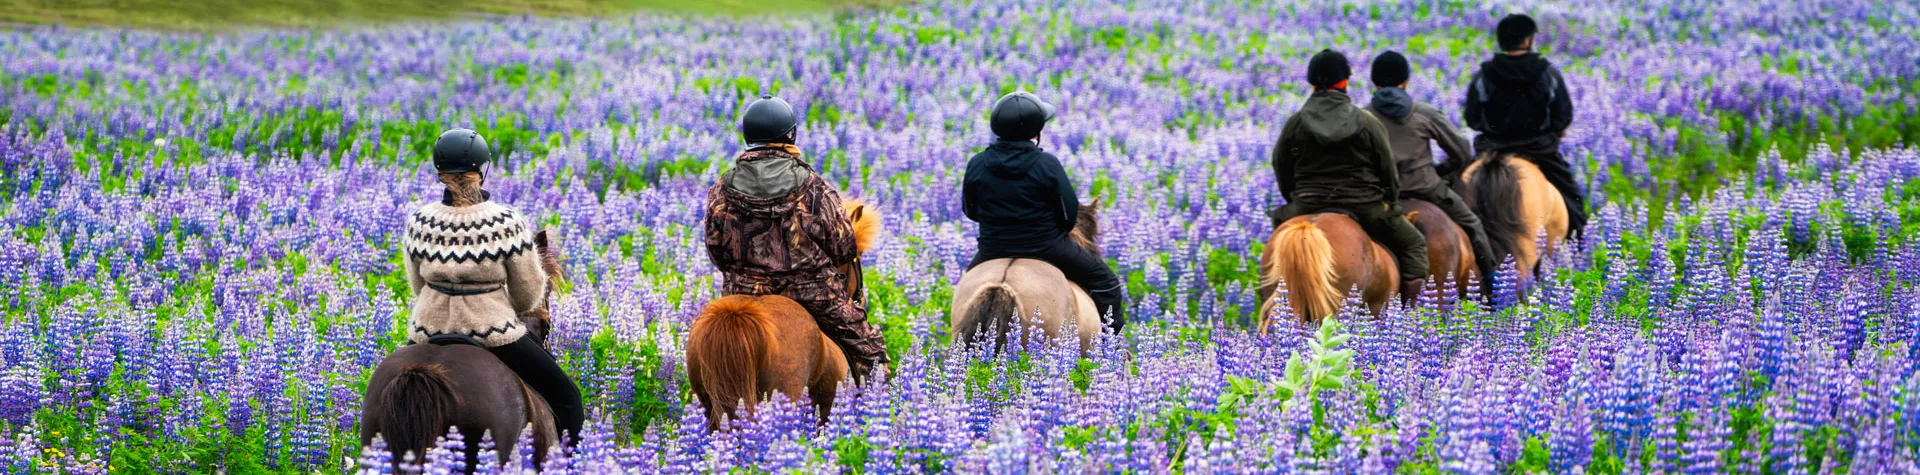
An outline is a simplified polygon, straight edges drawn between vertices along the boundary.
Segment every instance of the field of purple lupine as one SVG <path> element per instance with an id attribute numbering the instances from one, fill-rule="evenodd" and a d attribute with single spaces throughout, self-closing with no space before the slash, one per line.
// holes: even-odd
<path id="1" fill-rule="evenodd" d="M 202 34 L 26 27 L 0 33 L 0 473 L 387 472 L 388 459 L 356 442 L 360 397 L 373 364 L 400 343 L 408 299 L 397 237 L 407 212 L 439 196 L 425 149 L 444 128 L 475 127 L 504 154 L 487 187 L 559 234 L 572 286 L 555 299 L 553 350 L 588 394 L 589 429 L 578 448 L 545 463 L 546 473 L 826 472 L 885 473 L 1888 473 L 1920 470 L 1920 149 L 1919 88 L 1920 6 L 1910 2 L 1521 1 L 1491 7 L 1447 1 L 973 0 L 789 18 L 626 17 L 589 19 L 506 18 L 313 30 L 260 30 Z M 1305 59 L 1324 46 L 1347 51 L 1364 83 L 1366 57 L 1393 48 L 1417 65 L 1410 92 L 1456 116 L 1468 75 L 1492 51 L 1491 25 L 1508 11 L 1542 18 L 1542 49 L 1565 70 L 1578 113 L 1566 145 L 1597 208 L 1586 238 L 1548 259 L 1549 277 L 1524 288 L 1499 274 L 1494 297 L 1461 302 L 1436 293 L 1374 319 L 1351 311 L 1335 325 L 1252 332 L 1254 270 L 1278 193 L 1266 159 L 1282 121 L 1306 99 Z M 736 112 L 759 92 L 778 92 L 805 112 L 799 145 L 840 188 L 882 210 L 887 233 L 867 260 L 873 314 L 896 356 L 895 376 L 885 388 L 840 397 L 831 422 L 817 427 L 805 407 L 784 403 L 713 435 L 687 388 L 682 348 L 690 321 L 718 287 L 698 237 L 705 189 L 737 150 Z M 1042 145 L 1061 157 L 1085 196 L 1105 199 L 1102 247 L 1128 283 L 1134 325 L 1084 355 L 1052 345 L 987 355 L 950 347 L 945 307 L 976 232 L 960 211 L 958 178 L 966 157 L 989 140 L 984 111 L 996 96 L 1022 88 L 1062 106 Z M 415 466 L 431 474 L 467 468 L 449 447 L 420 455 Z M 522 473 L 534 468 L 525 446 L 509 459 L 483 458 L 483 473 Z"/>

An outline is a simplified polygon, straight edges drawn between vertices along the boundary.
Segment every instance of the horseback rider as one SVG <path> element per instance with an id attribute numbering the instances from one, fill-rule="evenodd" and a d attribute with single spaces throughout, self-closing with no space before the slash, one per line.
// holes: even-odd
<path id="1" fill-rule="evenodd" d="M 1491 276 L 1497 263 L 1479 218 L 1440 176 L 1457 174 L 1462 165 L 1473 160 L 1469 144 L 1448 119 L 1433 106 L 1416 101 L 1405 90 L 1410 78 L 1411 66 L 1406 57 L 1397 51 L 1387 51 L 1373 59 L 1370 75 L 1375 87 L 1372 100 L 1367 107 L 1380 121 L 1387 133 L 1399 174 L 1399 199 L 1415 199 L 1432 203 L 1442 210 L 1466 232 L 1481 276 Z M 1448 157 L 1437 173 L 1431 150 L 1431 143 L 1437 143 Z"/>
<path id="2" fill-rule="evenodd" d="M 1574 117 L 1573 105 L 1561 72 L 1533 48 L 1537 27 L 1533 19 L 1525 15 L 1515 14 L 1504 17 L 1496 27 L 1497 40 L 1502 53 L 1483 63 L 1472 79 L 1464 104 L 1464 115 L 1468 125 L 1481 133 L 1472 142 L 1478 153 L 1512 153 L 1532 162 L 1562 195 L 1568 211 L 1568 225 L 1570 234 L 1578 234 L 1587 221 L 1586 199 L 1575 178 L 1570 164 L 1560 152 L 1560 144 Z"/>
<path id="3" fill-rule="evenodd" d="M 1399 177 L 1387 131 L 1371 113 L 1353 105 L 1347 91 L 1351 70 L 1345 55 L 1327 48 L 1314 56 L 1307 67 L 1308 81 L 1315 90 L 1300 110 L 1286 121 L 1271 156 L 1281 192 L 1287 203 L 1272 215 L 1276 227 L 1295 216 L 1334 211 L 1346 211 L 1372 237 L 1395 254 L 1404 294 L 1417 294 L 1429 269 L 1425 236 L 1406 219 L 1396 199 L 1400 192 Z"/>
<path id="4" fill-rule="evenodd" d="M 426 204 L 409 217 L 402 240 L 404 270 L 415 298 L 411 314 L 410 345 L 437 342 L 449 337 L 485 347 L 548 403 L 563 434 L 579 435 L 585 416 L 579 388 L 521 322 L 520 315 L 544 307 L 547 278 L 535 246 L 533 223 L 512 207 L 489 200 L 482 168 L 491 155 L 485 139 L 470 129 L 452 129 L 440 135 L 432 149 L 432 162 L 445 189 L 441 202 Z"/>
<path id="5" fill-rule="evenodd" d="M 968 218 L 980 224 L 976 251 L 967 269 L 997 258 L 1026 258 L 1044 261 L 1059 269 L 1066 278 L 1085 290 L 1116 333 L 1126 324 L 1122 282 L 1101 257 L 1078 246 L 1069 235 L 1078 223 L 1080 205 L 1073 184 L 1058 159 L 1037 145 L 1045 125 L 1054 117 L 1055 107 L 1028 92 L 1014 92 L 997 99 L 990 113 L 990 127 L 997 139 L 968 160 L 963 183 L 963 210 Z"/>
<path id="6" fill-rule="evenodd" d="M 742 119 L 740 132 L 748 148 L 736 157 L 734 165 L 708 192 L 704 240 L 710 258 L 724 276 L 723 295 L 782 295 L 795 301 L 807 310 L 821 329 L 847 355 L 854 378 L 863 385 L 873 371 L 884 372 L 889 360 L 881 333 L 867 321 L 865 296 L 849 294 L 837 267 L 852 263 L 858 256 L 854 232 L 836 190 L 807 163 L 795 143 L 797 119 L 793 108 L 784 100 L 768 95 L 748 104 Z"/>

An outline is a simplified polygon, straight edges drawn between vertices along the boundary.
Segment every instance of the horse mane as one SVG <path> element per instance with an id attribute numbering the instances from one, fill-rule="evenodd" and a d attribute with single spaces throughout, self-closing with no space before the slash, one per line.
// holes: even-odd
<path id="1" fill-rule="evenodd" d="M 1479 166 L 1467 187 L 1468 191 L 1463 198 L 1471 209 L 1481 218 L 1483 229 L 1495 259 L 1502 260 L 1510 256 L 1516 256 L 1515 252 L 1518 248 L 1516 236 L 1533 234 L 1524 231 L 1525 226 L 1520 207 L 1523 199 L 1516 172 L 1508 162 L 1510 154 L 1489 154 L 1482 155 Z"/>
<path id="2" fill-rule="evenodd" d="M 850 220 L 858 251 L 862 253 L 870 250 L 882 229 L 879 217 L 872 207 L 857 199 L 842 199 L 842 210 L 847 214 Z"/>
<path id="3" fill-rule="evenodd" d="M 1079 207 L 1075 226 L 1069 235 L 1076 245 L 1098 257 L 1103 256 L 1097 243 L 1100 231 L 1099 226 L 1099 209 L 1102 203 L 1101 199 L 1097 197 L 1090 202 Z"/>

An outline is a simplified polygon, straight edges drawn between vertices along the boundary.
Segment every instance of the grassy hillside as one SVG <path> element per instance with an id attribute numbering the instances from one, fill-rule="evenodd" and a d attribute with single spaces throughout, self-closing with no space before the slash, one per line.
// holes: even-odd
<path id="1" fill-rule="evenodd" d="M 879 3 L 883 0 L 212 0 L 194 1 L 172 0 L 0 0 L 0 23 L 27 24 L 57 23 L 78 26 L 121 27 L 190 30 L 214 30 L 253 26 L 296 27 L 322 27 L 356 23 L 455 18 L 472 15 L 603 15 L 645 10 L 695 14 L 752 15 L 787 13 L 817 13 L 844 6 Z"/>

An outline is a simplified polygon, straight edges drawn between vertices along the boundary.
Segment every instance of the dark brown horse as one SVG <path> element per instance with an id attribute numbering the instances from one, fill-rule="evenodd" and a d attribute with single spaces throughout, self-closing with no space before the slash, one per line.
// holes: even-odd
<path id="1" fill-rule="evenodd" d="M 846 356 L 819 328 L 813 317 L 801 306 L 787 297 L 776 295 L 731 295 L 713 300 L 697 317 L 690 332 L 685 354 L 692 388 L 707 412 L 710 429 L 721 429 L 725 419 L 751 414 L 764 395 L 776 392 L 798 401 L 803 393 L 810 397 L 823 423 L 828 416 L 840 383 L 849 376 Z M 852 222 L 858 250 L 863 253 L 870 248 L 880 228 L 879 218 L 858 201 L 844 200 L 842 208 Z M 857 257 L 852 263 L 839 269 L 850 296 L 864 299 L 862 260 Z"/>
<path id="2" fill-rule="evenodd" d="M 1472 247 L 1464 230 L 1436 205 L 1422 200 L 1406 199 L 1400 202 L 1410 221 L 1425 236 L 1429 263 L 1429 283 L 1454 286 L 1457 296 L 1465 297 L 1470 290 L 1468 286 L 1469 274 L 1477 274 Z"/>
<path id="3" fill-rule="evenodd" d="M 1296 216 L 1283 223 L 1268 241 L 1260 263 L 1261 278 L 1257 293 L 1261 303 L 1259 330 L 1265 333 L 1271 326 L 1272 295 L 1283 281 L 1288 288 L 1288 302 L 1297 320 L 1315 323 L 1338 312 L 1348 290 L 1358 286 L 1362 299 L 1376 314 L 1387 301 L 1399 291 L 1398 269 L 1391 253 L 1368 236 L 1356 221 L 1344 214 L 1330 212 Z"/>
<path id="4" fill-rule="evenodd" d="M 482 434 L 491 433 L 501 461 L 509 460 L 523 430 L 532 424 L 536 460 L 544 460 L 546 452 L 558 439 L 553 413 L 547 403 L 486 348 L 469 345 L 416 344 L 404 346 L 387 356 L 374 371 L 362 400 L 360 443 L 368 446 L 376 433 L 385 440 L 397 466 L 409 452 L 419 461 L 449 427 L 458 427 L 466 443 L 467 467 L 475 466 Z M 549 278 L 547 290 L 550 296 L 557 280 L 564 280 L 559 264 L 560 256 L 543 229 L 534 239 Z M 544 344 L 550 321 L 544 306 L 519 316 L 529 333 Z"/>

